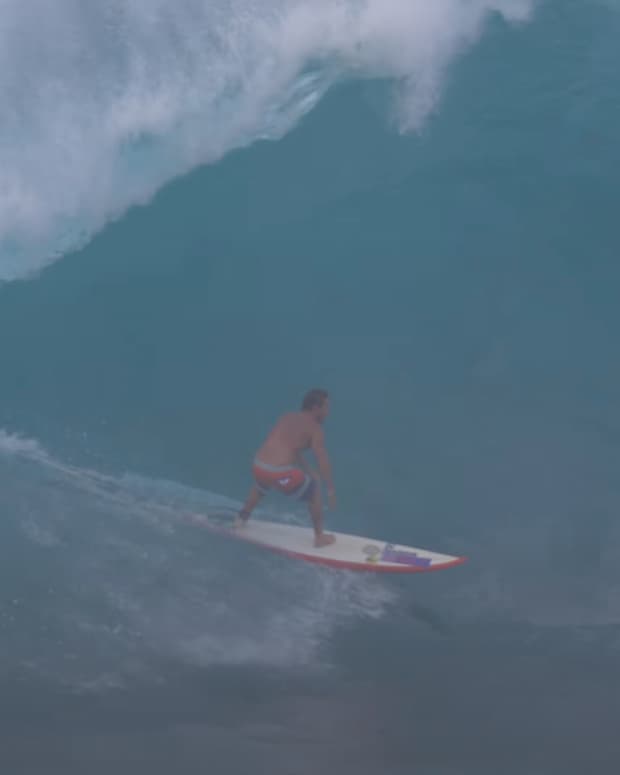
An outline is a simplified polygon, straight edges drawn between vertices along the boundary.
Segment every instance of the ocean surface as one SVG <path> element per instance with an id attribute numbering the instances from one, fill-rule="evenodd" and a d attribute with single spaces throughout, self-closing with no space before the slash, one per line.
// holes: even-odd
<path id="1" fill-rule="evenodd" d="M 620 2 L 598 0 L 0 0 L 0 772 L 12 775 L 142 773 L 312 775 L 575 775 L 620 772 Z M 275 418 L 315 385 L 331 391 L 332 412 L 325 429 L 340 501 L 326 519 L 331 528 L 469 557 L 466 565 L 445 572 L 395 579 L 317 568 L 219 538 L 183 523 L 181 515 L 217 504 L 238 505 L 248 492 L 252 454 Z M 262 516 L 303 523 L 301 507 L 275 498 L 263 504 Z"/>

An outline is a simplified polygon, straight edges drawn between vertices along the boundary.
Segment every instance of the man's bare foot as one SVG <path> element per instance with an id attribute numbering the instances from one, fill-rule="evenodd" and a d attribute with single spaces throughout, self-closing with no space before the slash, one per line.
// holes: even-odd
<path id="1" fill-rule="evenodd" d="M 249 516 L 244 513 L 245 512 L 240 512 L 236 517 L 233 524 L 233 529 L 241 529 L 246 527 L 248 522 Z"/>
<path id="2" fill-rule="evenodd" d="M 317 548 L 322 548 L 328 546 L 332 544 L 336 541 L 336 537 L 332 534 L 323 533 L 315 536 L 314 546 Z"/>

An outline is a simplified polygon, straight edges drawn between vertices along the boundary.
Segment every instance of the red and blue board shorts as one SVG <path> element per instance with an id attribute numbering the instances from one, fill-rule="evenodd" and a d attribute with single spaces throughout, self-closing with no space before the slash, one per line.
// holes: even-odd
<path id="1" fill-rule="evenodd" d="M 316 485 L 315 480 L 298 467 L 292 466 L 274 466 L 255 459 L 252 469 L 253 476 L 260 493 L 264 495 L 272 489 L 299 500 L 308 501 L 312 499 Z"/>

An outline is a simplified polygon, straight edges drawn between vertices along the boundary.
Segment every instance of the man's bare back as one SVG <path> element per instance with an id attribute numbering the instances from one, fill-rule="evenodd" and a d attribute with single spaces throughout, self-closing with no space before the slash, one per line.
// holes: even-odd
<path id="1" fill-rule="evenodd" d="M 312 390 L 304 398 L 301 411 L 288 413 L 281 416 L 256 454 L 253 467 L 255 483 L 240 514 L 240 524 L 246 523 L 261 497 L 273 489 L 300 499 L 306 502 L 312 518 L 315 534 L 315 546 L 321 547 L 329 545 L 335 541 L 335 536 L 323 532 L 323 512 L 320 487 L 321 478 L 326 484 L 330 508 L 335 504 L 335 494 L 327 452 L 325 448 L 322 424 L 329 412 L 329 399 L 325 390 Z M 303 451 L 311 449 L 317 459 L 320 475 L 313 471 L 303 458 Z"/>
<path id="2" fill-rule="evenodd" d="M 299 463 L 300 454 L 312 446 L 318 434 L 322 434 L 322 429 L 316 420 L 306 411 L 288 413 L 279 418 L 265 441 L 256 454 L 257 459 L 265 463 L 276 466 L 282 466 Z"/>

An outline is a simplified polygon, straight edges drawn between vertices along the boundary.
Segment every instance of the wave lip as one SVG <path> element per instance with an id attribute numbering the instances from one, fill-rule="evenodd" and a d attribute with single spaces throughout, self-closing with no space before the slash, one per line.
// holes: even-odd
<path id="1" fill-rule="evenodd" d="M 432 4 L 422 0 L 274 0 L 262 3 L 251 0 L 178 0 L 173 5 L 162 0 L 110 0 L 94 5 L 62 0 L 52 5 L 45 0 L 31 0 L 26 7 L 18 0 L 4 0 L 0 36 L 0 282 L 25 277 L 88 240 L 109 221 L 123 214 L 130 206 L 146 203 L 163 184 L 199 165 L 213 163 L 228 152 L 263 138 L 279 138 L 313 107 L 334 82 L 348 78 L 389 78 L 395 82 L 394 118 L 403 132 L 417 128 L 437 104 L 445 71 L 454 58 L 478 38 L 490 13 L 501 13 L 508 21 L 524 21 L 532 11 L 532 0 L 436 0 Z"/>

